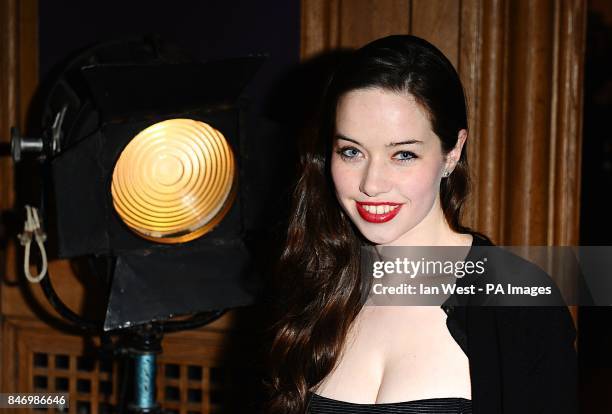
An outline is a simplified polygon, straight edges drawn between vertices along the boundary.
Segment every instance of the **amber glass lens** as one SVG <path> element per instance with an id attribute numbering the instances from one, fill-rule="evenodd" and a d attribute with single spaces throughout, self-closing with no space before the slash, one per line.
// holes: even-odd
<path id="1" fill-rule="evenodd" d="M 236 165 L 231 148 L 222 133 L 205 123 L 189 119 L 172 119 L 154 124 L 137 134 L 122 151 L 113 171 L 111 190 L 114 207 L 120 217 L 127 226 L 142 237 L 162 243 L 179 243 L 194 239 L 208 232 L 222 220 L 235 199 Z"/>

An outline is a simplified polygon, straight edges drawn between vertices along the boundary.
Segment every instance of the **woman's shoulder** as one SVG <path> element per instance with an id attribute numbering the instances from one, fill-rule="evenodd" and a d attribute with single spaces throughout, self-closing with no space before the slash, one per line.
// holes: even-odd
<path id="1" fill-rule="evenodd" d="M 472 244 L 472 246 L 495 246 L 495 245 L 491 239 L 486 235 L 482 233 L 472 230 L 468 230 L 467 233 L 472 235 L 473 239 Z"/>
<path id="2" fill-rule="evenodd" d="M 560 290 L 551 276 L 536 264 L 519 254 L 520 248 L 496 246 L 486 235 L 474 232 L 472 246 L 466 260 L 483 263 L 484 273 L 471 278 L 470 283 L 477 284 L 484 294 L 478 295 L 482 305 L 503 306 L 567 306 Z M 528 253 L 530 248 L 526 245 Z"/>

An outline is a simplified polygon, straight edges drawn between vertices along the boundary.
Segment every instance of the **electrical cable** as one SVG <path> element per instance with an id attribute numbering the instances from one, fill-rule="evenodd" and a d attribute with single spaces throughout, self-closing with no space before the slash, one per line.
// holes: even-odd
<path id="1" fill-rule="evenodd" d="M 26 206 L 26 219 L 24 223 L 24 232 L 18 235 L 21 245 L 25 247 L 23 270 L 25 275 L 29 282 L 34 283 L 39 283 L 45 278 L 48 268 L 48 263 L 46 251 L 44 244 L 47 237 L 41 227 L 41 223 L 37 208 L 27 205 Z M 42 268 L 39 274 L 33 277 L 30 271 L 30 254 L 32 239 L 34 238 L 41 254 Z"/>

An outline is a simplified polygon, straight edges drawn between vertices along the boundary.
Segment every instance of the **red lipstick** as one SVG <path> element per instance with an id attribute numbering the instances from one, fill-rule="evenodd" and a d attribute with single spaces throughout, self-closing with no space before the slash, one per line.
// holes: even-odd
<path id="1" fill-rule="evenodd" d="M 384 202 L 356 202 L 357 209 L 361 217 L 365 220 L 369 222 L 376 223 L 381 223 L 389 221 L 395 217 L 401 208 L 402 204 L 398 203 Z M 380 206 L 378 205 L 398 206 L 394 209 L 386 213 L 378 214 L 367 211 L 363 206 Z"/>

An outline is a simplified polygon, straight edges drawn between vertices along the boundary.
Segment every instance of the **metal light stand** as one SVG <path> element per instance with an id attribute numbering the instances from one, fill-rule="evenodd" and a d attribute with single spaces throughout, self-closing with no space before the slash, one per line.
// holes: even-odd
<path id="1" fill-rule="evenodd" d="M 218 310 L 199 313 L 187 319 L 179 321 L 153 322 L 137 326 L 121 333 L 126 337 L 125 351 L 133 363 L 134 370 L 133 399 L 128 405 L 128 411 L 137 414 L 160 414 L 164 412 L 155 401 L 157 355 L 162 352 L 161 344 L 164 333 L 198 328 L 208 324 L 222 316 L 227 310 Z M 52 285 L 49 273 L 40 283 L 46 298 L 53 307 L 63 318 L 72 323 L 78 328 L 86 332 L 99 334 L 102 330 L 102 323 L 87 321 L 70 310 L 57 295 Z"/>
<path id="2" fill-rule="evenodd" d="M 136 413 L 157 413 L 161 412 L 159 406 L 155 401 L 155 386 L 157 354 L 161 353 L 161 343 L 163 335 L 159 324 L 147 324 L 134 331 L 129 343 L 128 352 L 129 357 L 133 360 L 134 372 L 134 393 L 133 400 L 129 405 L 129 411 Z"/>

